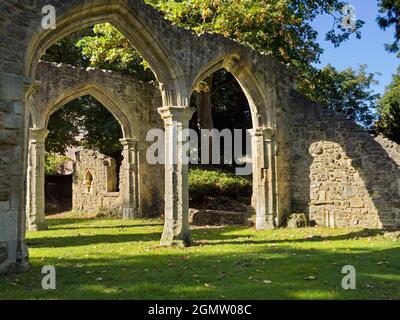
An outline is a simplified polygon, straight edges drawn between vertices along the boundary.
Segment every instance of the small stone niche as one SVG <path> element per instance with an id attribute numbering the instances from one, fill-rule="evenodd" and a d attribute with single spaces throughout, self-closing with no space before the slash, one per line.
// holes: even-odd
<path id="1" fill-rule="evenodd" d="M 91 193 L 92 191 L 93 181 L 93 177 L 90 171 L 91 170 L 88 170 L 85 175 L 84 182 L 85 190 L 87 193 Z"/>

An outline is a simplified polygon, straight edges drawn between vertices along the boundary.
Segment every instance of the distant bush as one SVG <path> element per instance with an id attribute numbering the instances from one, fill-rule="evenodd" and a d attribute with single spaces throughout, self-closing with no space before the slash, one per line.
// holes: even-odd
<path id="1" fill-rule="evenodd" d="M 45 174 L 48 175 L 60 175 L 60 172 L 62 172 L 63 167 L 67 162 L 71 160 L 69 157 L 65 156 L 49 154 L 46 155 L 45 164 Z"/>
<path id="2" fill-rule="evenodd" d="M 250 204 L 252 192 L 252 179 L 248 177 L 237 176 L 233 173 L 227 171 L 216 169 L 191 168 L 189 174 L 189 181 L 190 203 L 192 207 L 204 209 L 237 210 L 244 210 L 245 207 Z"/>

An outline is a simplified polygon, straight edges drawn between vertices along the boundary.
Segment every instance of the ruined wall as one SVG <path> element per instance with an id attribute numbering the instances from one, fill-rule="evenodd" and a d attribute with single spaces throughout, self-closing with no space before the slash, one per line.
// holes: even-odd
<path id="1" fill-rule="evenodd" d="M 255 179 L 258 202 L 258 214 L 263 221 L 266 209 L 269 217 L 280 219 L 292 209 L 306 211 L 322 224 L 327 211 L 333 214 L 332 224 L 338 225 L 393 226 L 398 218 L 398 165 L 395 147 L 386 152 L 387 143 L 374 138 L 345 121 L 341 114 L 333 114 L 296 98 L 290 102 L 289 95 L 293 82 L 289 71 L 274 59 L 218 35 L 205 34 L 198 36 L 163 19 L 160 13 L 146 5 L 142 0 L 76 0 L 72 1 L 56 0 L 51 2 L 57 9 L 57 28 L 52 30 L 41 29 L 42 7 L 48 4 L 47 0 L 30 1 L 0 1 L 0 273 L 16 270 L 22 271 L 28 268 L 28 257 L 25 241 L 25 193 L 24 184 L 26 173 L 28 137 L 27 126 L 30 105 L 27 101 L 27 93 L 60 88 L 58 84 L 81 84 L 82 94 L 91 94 L 87 89 L 93 89 L 106 100 L 105 88 L 110 89 L 113 96 L 119 96 L 129 114 L 125 115 L 139 131 L 125 138 L 138 138 L 141 152 L 146 149 L 145 135 L 147 123 L 152 128 L 164 126 L 155 110 L 162 105 L 170 111 L 187 109 L 194 84 L 221 67 L 232 72 L 243 88 L 249 100 L 255 129 L 267 137 L 260 137 Z M 102 71 L 76 69 L 75 77 L 65 81 L 63 74 L 72 71 L 65 66 L 42 73 L 37 68 L 40 58 L 47 48 L 63 37 L 90 25 L 107 20 L 122 31 L 150 65 L 158 80 L 161 94 L 155 94 L 156 87 L 148 87 L 146 95 L 136 90 L 140 85 L 131 83 L 129 78 Z M 141 207 L 143 212 L 153 211 L 154 204 L 164 200 L 164 176 L 155 172 L 161 172 L 162 167 L 148 166 L 143 152 L 139 155 Z M 186 193 L 180 192 L 166 192 L 171 205 L 165 209 L 174 220 L 181 217 L 187 203 Z M 168 189 L 175 185 L 187 174 L 172 170 L 166 174 Z M 178 221 L 169 220 L 166 225 L 172 235 Z M 68 100 L 68 93 L 60 99 Z M 95 81 L 102 82 L 96 87 Z M 272 226 L 269 218 L 268 227 Z"/>
<path id="2" fill-rule="evenodd" d="M 400 219 L 400 169 L 400 146 L 384 138 L 373 136 L 353 122 L 345 119 L 342 113 L 330 111 L 324 106 L 313 104 L 293 90 L 291 103 L 292 135 L 290 144 L 291 152 L 291 180 L 292 208 L 293 212 L 303 212 L 309 215 L 310 220 L 314 220 L 320 225 L 325 225 L 331 227 L 343 227 L 394 228 L 399 227 Z"/>
<path id="3" fill-rule="evenodd" d="M 91 213 L 98 211 L 110 211 L 116 214 L 121 214 L 122 206 L 122 201 L 117 184 L 117 168 L 115 159 L 107 156 L 97 151 L 81 149 L 76 152 L 76 161 L 74 166 L 73 181 L 73 210 Z"/>
<path id="4" fill-rule="evenodd" d="M 46 127 L 49 116 L 59 108 L 72 99 L 85 95 L 91 95 L 108 108 L 122 125 L 125 132 L 125 137 L 135 138 L 138 142 L 139 156 L 139 204 L 141 214 L 146 217 L 160 216 L 164 209 L 164 165 L 149 165 L 146 159 L 146 150 L 151 143 L 146 141 L 147 132 L 154 128 L 163 128 L 163 124 L 157 109 L 162 106 L 160 90 L 152 83 L 143 83 L 131 77 L 107 70 L 89 68 L 85 69 L 64 64 L 50 63 L 43 61 L 39 63 L 37 74 L 40 85 L 32 92 L 29 101 L 34 117 L 34 126 Z M 104 201 L 114 202 L 113 197 L 106 197 Z"/>

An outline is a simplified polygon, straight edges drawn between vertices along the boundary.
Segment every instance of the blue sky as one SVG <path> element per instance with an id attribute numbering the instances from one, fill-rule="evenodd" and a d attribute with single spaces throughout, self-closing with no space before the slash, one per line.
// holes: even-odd
<path id="1" fill-rule="evenodd" d="M 333 18 L 329 16 L 325 15 L 318 18 L 314 21 L 313 25 L 319 33 L 319 41 L 324 51 L 321 57 L 321 62 L 320 67 L 324 66 L 329 63 L 336 67 L 339 71 L 349 67 L 357 69 L 362 64 L 368 65 L 368 72 L 379 72 L 383 74 L 375 77 L 380 83 L 372 88 L 378 93 L 383 93 L 386 85 L 390 83 L 392 75 L 400 64 L 400 59 L 394 54 L 387 52 L 384 47 L 384 44 L 393 42 L 393 31 L 382 31 L 377 24 L 376 19 L 378 12 L 377 0 L 348 0 L 349 4 L 353 5 L 356 10 L 357 19 L 365 20 L 365 24 L 362 30 L 362 40 L 357 40 L 355 36 L 346 42 L 341 44 L 340 48 L 335 48 L 331 42 L 325 41 L 325 34 L 332 28 Z"/>

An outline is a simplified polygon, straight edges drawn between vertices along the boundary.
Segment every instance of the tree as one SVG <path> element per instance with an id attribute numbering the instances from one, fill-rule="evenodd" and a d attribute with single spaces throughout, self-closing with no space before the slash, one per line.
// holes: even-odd
<path id="1" fill-rule="evenodd" d="M 394 141 L 400 144 L 400 67 L 399 67 L 396 74 L 394 75 L 391 83 L 386 89 L 385 93 L 378 103 L 378 108 L 379 120 L 375 123 L 374 127 L 376 131 L 383 134 Z"/>
<path id="2" fill-rule="evenodd" d="M 75 44 L 75 47 L 80 49 L 83 56 L 90 61 L 91 66 L 112 70 L 116 70 L 134 77 L 142 81 L 148 82 L 156 79 L 155 78 L 148 65 L 139 54 L 132 46 L 126 37 L 117 29 L 109 23 L 94 25 L 92 34 L 81 37 Z"/>
<path id="3" fill-rule="evenodd" d="M 367 74 L 364 66 L 357 72 L 350 69 L 339 72 L 330 66 L 322 70 L 315 69 L 312 64 L 318 62 L 323 51 L 317 41 L 318 32 L 312 27 L 311 23 L 318 15 L 325 14 L 332 16 L 333 22 L 333 27 L 326 35 L 326 40 L 331 42 L 336 46 L 349 39 L 353 33 L 357 39 L 361 37 L 360 29 L 365 22 L 358 20 L 348 27 L 342 23 L 347 14 L 343 9 L 346 3 L 341 1 L 331 0 L 326 1 L 304 0 L 239 0 L 235 1 L 213 0 L 145 0 L 150 4 L 165 13 L 166 18 L 183 27 L 188 28 L 198 33 L 209 32 L 217 33 L 245 44 L 262 53 L 273 55 L 280 61 L 294 68 L 298 77 L 298 89 L 305 95 L 313 101 L 326 104 L 335 110 L 342 110 L 348 118 L 368 127 L 372 125 L 374 104 L 377 98 L 371 91 L 370 87 L 374 82 L 374 74 Z M 224 107 L 213 113 L 217 118 L 225 119 L 235 109 Z M 229 83 L 231 91 L 236 93 L 241 91 L 238 84 L 231 84 L 228 77 L 224 83 Z M 214 97 L 211 101 L 217 99 L 221 92 L 214 93 L 214 86 L 208 92 Z M 242 109 L 241 117 L 249 118 Z"/>
<path id="4" fill-rule="evenodd" d="M 297 69 L 301 91 L 311 99 L 319 101 L 332 101 L 334 95 L 319 99 L 313 86 L 308 84 L 309 79 L 316 79 L 321 73 L 311 65 L 318 62 L 322 50 L 317 41 L 318 32 L 310 24 L 320 14 L 331 14 L 333 21 L 333 29 L 326 34 L 326 38 L 337 46 L 354 34 L 359 38 L 363 21 L 356 21 L 350 29 L 342 24 L 343 15 L 340 10 L 344 7 L 344 2 L 336 0 L 238 0 L 233 1 L 219 0 L 146 0 L 147 3 L 164 12 L 166 18 L 179 25 L 198 33 L 214 32 L 248 45 L 262 53 L 273 55 L 280 61 Z M 78 47 L 81 51 L 81 56 L 76 59 L 97 67 L 121 71 L 144 81 L 150 81 L 154 79 L 147 64 L 131 46 L 126 38 L 110 24 L 101 24 L 94 27 L 91 32 L 80 34 L 76 39 L 74 53 Z M 209 96 L 203 96 L 199 99 L 194 99 L 194 104 L 203 104 L 208 101 L 214 105 L 213 113 L 215 126 L 219 125 L 220 120 L 249 119 L 248 111 L 244 111 L 247 104 L 242 102 L 244 95 L 234 96 L 238 92 L 242 92 L 238 83 L 231 80 L 233 76 L 226 72 L 221 72 L 216 79 L 207 79 L 212 85 L 208 92 Z M 356 119 L 363 119 L 364 106 L 357 110 L 355 105 L 344 106 L 349 101 L 354 101 L 345 96 L 339 96 L 346 91 L 341 89 L 335 96 L 336 102 L 330 104 L 334 108 L 339 105 L 345 110 L 355 110 L 347 115 Z M 229 104 L 217 103 L 228 96 L 242 105 L 233 106 Z M 319 82 L 331 84 L 335 79 L 328 81 L 324 79 Z M 331 77 L 338 73 L 330 73 Z M 227 89 L 221 88 L 226 84 Z M 210 114 L 206 111 L 202 114 Z"/>
<path id="5" fill-rule="evenodd" d="M 69 147 L 84 146 L 88 148 L 94 148 L 107 155 L 113 156 L 123 149 L 118 141 L 122 136 L 120 125 L 108 110 L 90 96 L 86 96 L 73 101 L 62 107 L 51 116 L 48 126 L 50 132 L 46 142 L 46 151 L 52 154 L 64 154 Z M 145 71 L 145 67 L 140 65 L 138 59 L 134 61 L 129 58 L 135 56 L 136 51 L 128 52 L 121 57 L 123 51 L 118 51 L 118 47 L 127 48 L 126 39 L 115 28 L 112 32 L 109 25 L 103 24 L 95 28 L 89 27 L 63 39 L 49 48 L 41 59 L 43 60 L 69 64 L 81 67 L 87 67 L 95 65 L 108 69 L 120 71 L 132 75 L 143 72 L 140 76 L 142 80 L 152 78 L 151 71 Z M 99 51 L 97 58 L 96 62 L 89 53 L 94 53 L 93 47 L 85 46 L 85 41 L 88 37 L 93 39 L 92 46 L 95 40 L 104 43 L 113 39 L 111 35 L 115 38 L 106 54 L 111 55 L 113 47 L 118 53 L 117 62 L 110 59 L 103 61 L 100 65 L 101 57 L 105 54 Z M 83 139 L 78 142 L 75 138 L 84 132 Z M 102 51 L 106 51 L 105 47 L 98 46 Z M 136 69 L 131 66 L 137 64 Z M 102 39 L 102 31 L 105 35 Z"/>
<path id="6" fill-rule="evenodd" d="M 318 32 L 311 26 L 311 22 L 320 14 L 330 14 L 333 19 L 333 28 L 325 37 L 336 45 L 346 40 L 353 34 L 360 38 L 360 29 L 364 23 L 357 20 L 353 29 L 344 28 L 341 23 L 340 10 L 344 6 L 344 2 L 336 0 L 240 0 L 233 1 L 219 0 L 146 0 L 146 2 L 165 13 L 166 18 L 183 27 L 188 28 L 197 33 L 210 32 L 217 33 L 248 45 L 262 53 L 271 54 L 283 62 L 297 67 L 308 68 L 311 63 L 318 62 L 322 50 L 317 41 Z"/>
<path id="7" fill-rule="evenodd" d="M 380 14 L 377 19 L 378 23 L 383 30 L 386 30 L 394 26 L 395 32 L 395 36 L 394 34 L 395 39 L 393 43 L 386 45 L 386 49 L 390 52 L 397 53 L 400 49 L 399 45 L 400 41 L 400 2 L 397 0 L 379 0 Z"/>
<path id="8" fill-rule="evenodd" d="M 51 62 L 63 63 L 77 66 L 86 68 L 90 66 L 91 63 L 88 57 L 82 54 L 82 50 L 76 45 L 83 37 L 88 36 L 93 36 L 92 28 L 89 27 L 81 30 L 69 36 L 64 38 L 50 47 L 40 59 Z"/>
<path id="9" fill-rule="evenodd" d="M 113 156 L 122 150 L 122 147 L 118 140 L 122 138 L 122 130 L 119 123 L 111 113 L 95 99 L 90 96 L 84 96 L 67 104 L 55 112 L 50 118 L 48 126 L 49 134 L 46 143 L 46 151 L 52 154 L 64 154 L 69 147 L 76 147 L 81 146 L 92 149 L 97 149 L 106 155 Z M 81 138 L 79 141 L 76 139 L 79 135 Z"/>
<path id="10" fill-rule="evenodd" d="M 375 73 L 367 73 L 366 69 L 366 65 L 361 65 L 358 71 L 349 68 L 339 72 L 333 66 L 329 65 L 320 70 L 316 70 L 309 78 L 299 84 L 300 91 L 309 93 L 309 97 L 315 102 L 327 105 L 333 110 L 339 111 L 343 112 L 346 117 L 355 121 L 359 124 L 370 129 L 375 119 L 374 110 L 380 94 L 374 94 L 371 89 L 371 85 L 377 83 L 375 79 Z"/>

